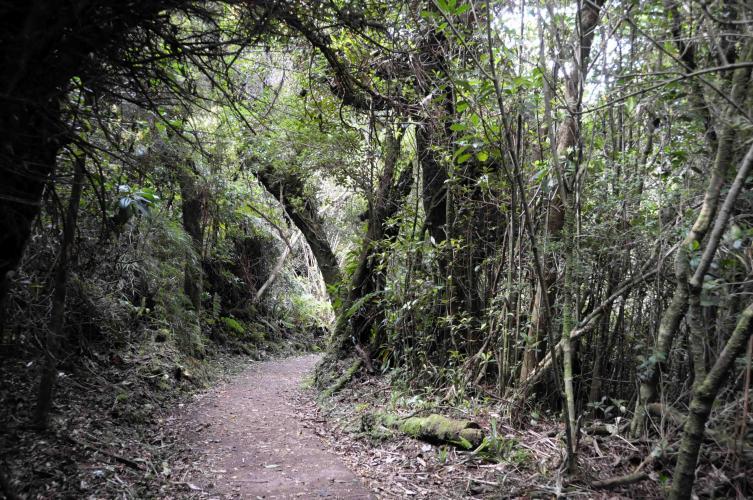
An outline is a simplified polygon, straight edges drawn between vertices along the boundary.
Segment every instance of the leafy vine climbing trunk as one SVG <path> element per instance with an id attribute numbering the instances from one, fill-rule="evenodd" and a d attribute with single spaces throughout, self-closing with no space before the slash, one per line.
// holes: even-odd
<path id="1" fill-rule="evenodd" d="M 576 465 L 577 431 L 576 399 L 573 377 L 573 348 L 570 337 L 577 320 L 578 273 L 576 268 L 578 260 L 577 229 L 576 218 L 578 214 L 579 188 L 582 166 L 581 157 L 580 112 L 582 108 L 583 86 L 587 72 L 591 49 L 603 1 L 584 3 L 579 10 L 571 50 L 572 54 L 571 69 L 564 72 L 564 98 L 566 113 L 554 139 L 553 129 L 550 123 L 550 140 L 557 145 L 552 149 L 552 161 L 557 181 L 557 189 L 551 202 L 548 216 L 547 229 L 550 238 L 562 241 L 562 256 L 564 260 L 564 275 L 560 293 L 542 288 L 542 284 L 557 287 L 553 263 L 544 266 L 546 275 L 538 282 L 533 309 L 532 328 L 536 328 L 536 334 L 548 323 L 539 317 L 544 311 L 540 303 L 544 294 L 558 294 L 562 305 L 561 322 L 562 334 L 561 339 L 563 366 L 563 382 L 565 397 L 565 408 L 569 436 L 568 465 L 572 471 Z M 528 376 L 532 362 L 529 358 L 532 345 L 528 343 L 521 375 Z"/>
<path id="2" fill-rule="evenodd" d="M 553 145 L 552 154 L 553 169 L 557 179 L 557 188 L 549 205 L 546 228 L 548 238 L 554 241 L 562 240 L 562 234 L 568 224 L 568 216 L 572 224 L 575 196 L 569 203 L 568 198 L 573 188 L 576 177 L 573 171 L 579 168 L 576 151 L 580 141 L 580 129 L 579 124 L 582 101 L 583 85 L 587 72 L 592 45 L 598 23 L 603 0 L 584 3 L 578 14 L 578 20 L 572 43 L 572 69 L 564 74 L 564 95 L 566 107 L 566 113 L 555 134 L 553 123 L 549 124 L 550 141 Z M 548 322 L 541 316 L 545 313 L 542 294 L 548 294 L 549 303 L 553 304 L 558 294 L 556 266 L 551 259 L 547 259 L 543 265 L 544 279 L 537 282 L 532 308 L 528 339 L 524 351 L 520 379 L 524 384 L 537 364 L 537 345 Z M 566 243 L 563 257 L 568 261 L 567 253 L 573 249 Z M 547 104 L 551 98 L 551 89 L 547 89 Z M 547 109 L 548 118 L 551 123 L 551 109 Z M 568 303 L 569 297 L 564 297 L 563 304 Z"/>
<path id="3" fill-rule="evenodd" d="M 398 234 L 399 226 L 388 222 L 399 212 L 412 184 L 412 168 L 406 165 L 398 177 L 397 170 L 401 143 L 404 131 L 400 130 L 397 135 L 388 130 L 384 148 L 384 170 L 380 179 L 378 191 L 369 211 L 369 221 L 367 235 L 364 241 L 358 268 L 354 275 L 348 300 L 351 308 L 356 301 L 369 297 L 367 301 L 353 313 L 351 320 L 353 336 L 364 351 L 370 355 L 381 345 L 384 329 L 381 321 L 384 311 L 378 295 L 385 289 L 385 273 L 380 269 L 385 257 L 380 250 L 394 241 Z"/>

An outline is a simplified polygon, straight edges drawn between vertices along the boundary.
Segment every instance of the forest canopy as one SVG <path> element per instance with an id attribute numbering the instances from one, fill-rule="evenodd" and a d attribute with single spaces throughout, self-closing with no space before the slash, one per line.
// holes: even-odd
<path id="1" fill-rule="evenodd" d="M 13 418 L 41 433 L 52 425 L 60 374 L 159 343 L 184 380 L 193 376 L 186 367 L 228 349 L 253 357 L 290 348 L 324 350 L 313 383 L 328 398 L 359 379 L 378 378 L 413 394 L 438 394 L 436 403 L 460 409 L 469 401 L 482 402 L 519 429 L 545 414 L 557 431 L 562 468 L 576 484 L 588 467 L 584 449 L 598 426 L 635 444 L 642 459 L 592 487 L 622 488 L 649 480 L 642 493 L 672 497 L 753 495 L 753 445 L 750 409 L 753 301 L 753 7 L 742 1 L 636 1 L 314 0 L 142 1 L 0 1 L 0 341 L 5 400 L 25 399 Z M 10 372 L 34 380 L 32 395 L 17 389 Z M 15 488 L 3 478 L 7 497 Z"/>

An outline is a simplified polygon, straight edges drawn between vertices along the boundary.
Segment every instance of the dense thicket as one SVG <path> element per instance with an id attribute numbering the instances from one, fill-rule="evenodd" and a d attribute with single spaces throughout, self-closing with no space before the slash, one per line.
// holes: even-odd
<path id="1" fill-rule="evenodd" d="M 747 2 L 601 1 L 501 3 L 453 0 L 420 1 L 44 2 L 0 5 L 0 141 L 0 262 L 3 347 L 10 352 L 45 353 L 35 424 L 47 424 L 57 364 L 90 342 L 136 341 L 146 335 L 169 337 L 186 356 L 200 357 L 210 343 L 251 335 L 257 344 L 279 322 L 321 328 L 335 314 L 328 351 L 317 372 L 317 384 L 330 395 L 361 370 L 385 373 L 414 389 L 441 388 L 451 403 L 478 396 L 504 403 L 505 412 L 523 426 L 530 411 L 562 415 L 568 469 L 575 473 L 582 426 L 590 418 L 611 414 L 624 434 L 660 441 L 670 427 L 672 439 L 660 447 L 676 469 L 668 495 L 689 498 L 704 437 L 712 435 L 750 471 L 751 274 L 753 270 L 752 124 L 753 11 Z M 751 492 L 750 478 L 743 473 L 728 481 L 739 492 Z"/>

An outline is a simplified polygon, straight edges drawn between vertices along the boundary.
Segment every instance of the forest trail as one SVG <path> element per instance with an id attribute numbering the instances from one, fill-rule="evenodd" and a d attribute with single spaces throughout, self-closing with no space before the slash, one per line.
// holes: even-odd
<path id="1" fill-rule="evenodd" d="M 305 377 L 310 374 L 319 358 L 314 354 L 254 364 L 227 383 L 208 392 L 177 419 L 184 428 L 185 439 L 195 453 L 194 476 L 186 480 L 200 498 L 318 498 L 360 499 L 373 498 L 370 493 L 334 453 L 329 452 L 314 432 L 315 418 L 307 416 L 306 397 L 301 386 Z"/>

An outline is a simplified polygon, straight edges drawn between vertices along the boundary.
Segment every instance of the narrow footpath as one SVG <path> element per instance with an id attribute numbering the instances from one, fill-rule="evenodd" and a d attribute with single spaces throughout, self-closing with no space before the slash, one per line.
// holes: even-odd
<path id="1" fill-rule="evenodd" d="M 314 354 L 255 364 L 225 384 L 213 389 L 188 408 L 176 422 L 183 426 L 183 437 L 195 452 L 194 473 L 185 480 L 197 498 L 317 498 L 362 499 L 374 498 L 360 481 L 340 460 L 334 453 L 328 451 L 314 432 L 318 423 L 305 407 L 302 382 L 312 371 L 318 359 Z"/>

